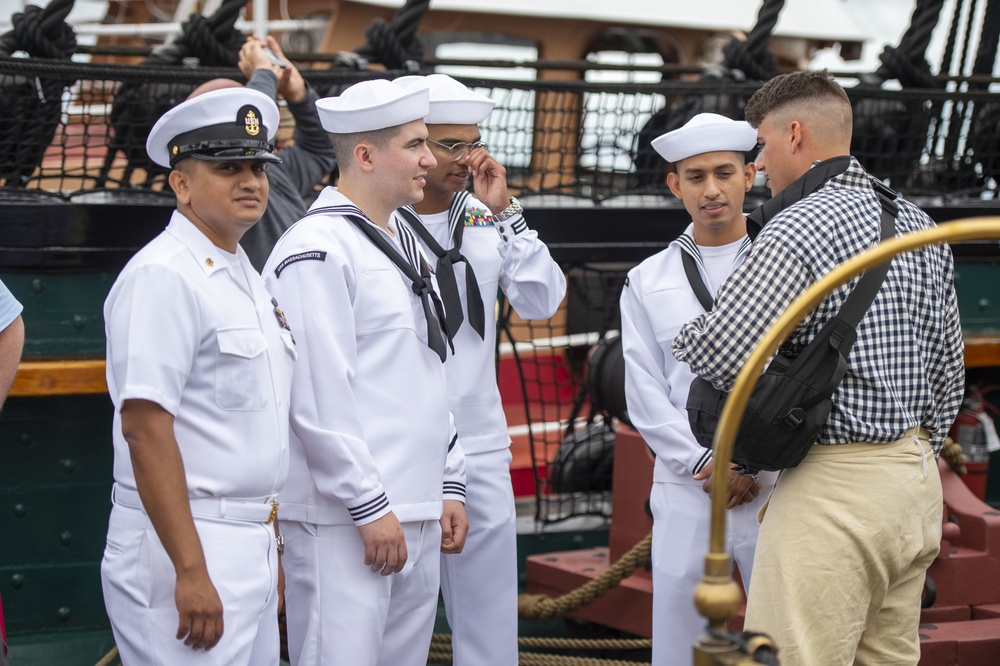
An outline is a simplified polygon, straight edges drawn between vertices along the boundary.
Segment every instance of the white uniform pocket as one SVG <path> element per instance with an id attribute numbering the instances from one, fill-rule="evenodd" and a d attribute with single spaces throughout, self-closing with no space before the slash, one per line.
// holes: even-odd
<path id="1" fill-rule="evenodd" d="M 267 379 L 269 375 L 265 353 L 268 342 L 259 330 L 254 328 L 232 328 L 217 330 L 217 337 L 219 352 L 216 370 L 216 400 L 219 407 L 226 410 L 257 411 L 264 409 L 267 403 Z"/>

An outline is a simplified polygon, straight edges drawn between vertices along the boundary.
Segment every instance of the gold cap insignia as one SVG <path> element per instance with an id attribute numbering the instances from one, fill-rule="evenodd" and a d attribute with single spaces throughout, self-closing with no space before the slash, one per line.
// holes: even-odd
<path id="1" fill-rule="evenodd" d="M 260 131 L 260 121 L 253 109 L 247 109 L 247 110 L 244 120 L 246 133 L 251 136 L 256 136 Z"/>
<path id="2" fill-rule="evenodd" d="M 177 155 L 179 151 L 179 146 L 175 145 L 172 148 L 172 154 Z"/>

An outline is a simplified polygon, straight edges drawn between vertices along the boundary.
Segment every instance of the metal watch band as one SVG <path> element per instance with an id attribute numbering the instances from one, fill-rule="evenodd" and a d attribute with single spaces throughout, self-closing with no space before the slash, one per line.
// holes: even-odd
<path id="1" fill-rule="evenodd" d="M 523 208 L 517 199 L 513 196 L 509 196 L 510 205 L 493 216 L 494 220 L 502 222 L 515 215 L 523 211 Z"/>

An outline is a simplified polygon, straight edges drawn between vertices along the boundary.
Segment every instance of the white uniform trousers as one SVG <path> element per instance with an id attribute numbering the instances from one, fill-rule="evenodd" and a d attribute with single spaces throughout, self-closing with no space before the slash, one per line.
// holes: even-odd
<path id="1" fill-rule="evenodd" d="M 690 666 L 693 662 L 693 646 L 704 631 L 706 623 L 694 607 L 693 596 L 704 571 L 704 557 L 709 547 L 710 515 L 710 498 L 699 484 L 678 484 L 657 482 L 653 484 L 650 501 L 654 518 L 652 547 L 653 581 L 652 666 Z M 758 532 L 757 513 L 766 500 L 771 486 L 765 486 L 753 502 L 736 506 L 727 512 L 727 539 L 745 587 L 749 586 Z"/>
<path id="2" fill-rule="evenodd" d="M 516 544 L 515 506 L 510 473 L 511 453 L 508 448 L 496 451 L 466 455 L 466 510 L 470 526 L 470 532 L 462 553 L 441 555 L 441 587 L 448 621 L 452 631 L 452 646 L 455 666 L 516 666 L 518 662 L 518 622 L 517 599 L 518 588 Z"/>
<path id="3" fill-rule="evenodd" d="M 176 638 L 179 620 L 175 600 L 176 572 L 147 515 L 138 509 L 116 505 L 112 508 L 106 548 L 101 568 L 104 600 L 122 662 L 131 666 L 175 666 L 179 664 L 195 666 L 274 666 L 279 658 L 279 638 L 277 622 L 277 557 L 273 526 L 259 523 L 198 517 L 194 518 L 211 579 L 221 599 L 224 610 L 224 633 L 218 644 L 208 651 L 192 649 Z"/>
<path id="4" fill-rule="evenodd" d="M 284 557 L 286 616 L 289 655 L 292 666 L 425 666 L 436 616 L 440 573 L 440 522 L 434 521 L 402 523 L 408 554 L 407 562 L 401 572 L 385 577 L 364 565 L 364 547 L 358 529 L 352 525 L 320 525 L 282 520 L 281 529 L 285 537 Z"/>

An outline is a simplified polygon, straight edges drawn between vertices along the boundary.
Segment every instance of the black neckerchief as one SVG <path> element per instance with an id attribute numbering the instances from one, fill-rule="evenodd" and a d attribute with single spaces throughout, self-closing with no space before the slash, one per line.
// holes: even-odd
<path id="1" fill-rule="evenodd" d="M 765 225 L 777 214 L 813 193 L 829 180 L 845 172 L 849 166 L 851 160 L 850 156 L 838 156 L 818 163 L 803 175 L 758 208 L 748 215 L 747 233 L 753 242 Z"/>
<path id="2" fill-rule="evenodd" d="M 416 241 L 404 227 L 399 229 L 400 240 L 404 247 L 409 246 L 405 254 L 383 236 L 381 231 L 369 220 L 353 211 L 346 211 L 344 206 L 319 207 L 308 211 L 304 217 L 327 213 L 339 214 L 351 221 L 382 253 L 392 261 L 411 283 L 412 290 L 420 299 L 426 321 L 427 343 L 431 350 L 435 352 L 443 363 L 446 359 L 447 353 L 446 339 L 454 354 L 443 306 L 434 289 L 429 264 L 422 260 L 416 248 Z"/>
<path id="3" fill-rule="evenodd" d="M 470 193 L 462 191 L 456 195 L 449 210 L 449 221 L 453 223 L 451 227 L 452 247 L 447 250 L 440 245 L 426 228 L 418 214 L 410 207 L 403 207 L 397 211 L 408 223 L 429 249 L 438 259 L 435 271 L 445 308 L 449 333 L 453 339 L 464 320 L 454 267 L 456 262 L 466 262 L 466 281 L 469 323 L 479 336 L 484 340 L 485 324 L 484 307 L 477 280 L 472 265 L 460 251 L 464 224 L 465 203 Z"/>

